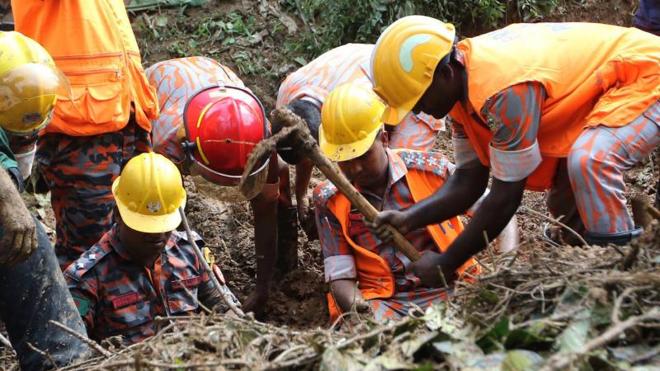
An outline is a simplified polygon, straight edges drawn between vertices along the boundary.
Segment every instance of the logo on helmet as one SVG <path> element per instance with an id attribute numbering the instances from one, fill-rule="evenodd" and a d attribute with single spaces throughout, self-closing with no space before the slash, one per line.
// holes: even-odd
<path id="1" fill-rule="evenodd" d="M 415 47 L 421 44 L 428 42 L 432 36 L 428 34 L 419 34 L 411 36 L 404 41 L 401 46 L 399 53 L 399 60 L 402 67 L 408 73 L 412 71 L 414 63 L 412 53 Z"/>
<path id="2" fill-rule="evenodd" d="M 157 201 L 154 201 L 147 203 L 146 207 L 149 212 L 154 213 L 154 214 L 159 212 L 161 209 L 161 203 Z"/>

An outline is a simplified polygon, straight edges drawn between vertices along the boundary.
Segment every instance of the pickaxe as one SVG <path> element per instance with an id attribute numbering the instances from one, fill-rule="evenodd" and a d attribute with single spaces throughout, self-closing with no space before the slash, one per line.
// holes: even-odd
<path id="1" fill-rule="evenodd" d="M 230 290 L 226 284 L 224 277 L 219 268 L 215 265 L 211 268 L 201 250 L 196 243 L 188 222 L 183 206 L 178 209 L 179 210 L 187 237 L 192 247 L 201 263 L 214 285 L 220 292 L 224 301 L 235 314 L 239 317 L 245 317 L 245 313 L 242 311 L 240 302 Z"/>
<path id="2" fill-rule="evenodd" d="M 321 153 L 316 141 L 312 136 L 305 122 L 298 116 L 286 108 L 278 108 L 271 112 L 270 117 L 272 123 L 279 124 L 283 129 L 276 134 L 258 143 L 251 153 L 239 184 L 239 189 L 244 193 L 246 178 L 253 172 L 253 168 L 262 162 L 265 157 L 270 155 L 275 148 L 278 142 L 286 138 L 292 141 L 295 150 L 307 156 L 314 164 L 348 199 L 369 221 L 373 221 L 378 212 L 355 188 L 343 174 L 337 166 L 330 161 Z M 407 257 L 412 261 L 416 261 L 421 257 L 416 248 L 393 226 L 389 225 L 387 227 L 391 232 L 395 246 Z"/>

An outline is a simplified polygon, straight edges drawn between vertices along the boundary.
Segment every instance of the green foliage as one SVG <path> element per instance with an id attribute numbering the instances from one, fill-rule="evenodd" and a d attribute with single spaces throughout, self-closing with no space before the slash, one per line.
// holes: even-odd
<path id="1" fill-rule="evenodd" d="M 438 0 L 404 0 L 400 1 L 384 0 L 336 0 L 332 1 L 318 0 L 280 0 L 281 5 L 289 12 L 298 16 L 310 31 L 303 34 L 294 42 L 290 42 L 286 45 L 290 51 L 301 52 L 307 56 L 315 56 L 334 47 L 350 42 L 364 42 L 373 43 L 384 28 L 400 17 L 415 14 L 428 15 L 454 24 L 460 28 L 464 27 L 479 30 L 488 30 L 503 26 L 506 19 L 507 11 L 513 11 L 520 20 L 535 20 L 553 10 L 558 0 Z M 511 8 L 507 9 L 508 3 Z"/>

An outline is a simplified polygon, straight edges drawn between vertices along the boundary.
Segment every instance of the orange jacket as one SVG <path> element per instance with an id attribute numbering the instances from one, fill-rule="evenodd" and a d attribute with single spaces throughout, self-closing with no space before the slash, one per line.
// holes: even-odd
<path id="1" fill-rule="evenodd" d="M 358 245 L 348 235 L 348 218 L 351 206 L 350 201 L 341 193 L 337 193 L 328 201 L 328 209 L 335 215 L 341 226 L 344 237 L 353 250 L 358 278 L 358 286 L 365 300 L 380 298 L 389 298 L 395 294 L 395 281 L 389 266 L 381 256 Z M 443 185 L 443 179 L 437 176 L 430 176 L 425 172 L 409 168 L 406 177 L 412 197 L 416 203 L 428 197 Z M 434 241 L 440 253 L 444 251 L 464 228 L 458 216 L 438 224 L 428 225 L 427 229 Z M 335 302 L 331 294 L 327 294 L 331 319 L 336 319 L 341 312 Z M 468 268 L 474 269 L 473 274 L 479 273 L 474 259 L 470 259 L 459 269 L 459 273 L 463 273 Z"/>
<path id="2" fill-rule="evenodd" d="M 88 136 L 121 130 L 127 123 L 133 108 L 138 125 L 150 132 L 150 120 L 157 117 L 158 104 L 155 92 L 145 77 L 137 44 L 122 0 L 12 0 L 12 7 L 16 30 L 37 41 L 46 48 L 71 84 L 70 96 L 58 99 L 52 121 L 44 132 L 56 132 L 74 136 Z"/>
<path id="3" fill-rule="evenodd" d="M 657 37 L 633 28 L 625 28 L 607 25 L 582 23 L 560 23 L 556 24 L 515 24 L 496 31 L 460 42 L 457 47 L 463 55 L 467 76 L 468 100 L 474 113 L 463 104 L 456 104 L 449 115 L 463 126 L 483 165 L 489 166 L 489 144 L 493 135 L 486 124 L 489 120 L 480 114 L 488 98 L 509 87 L 524 82 L 538 82 L 544 86 L 547 96 L 543 103 L 540 126 L 537 138 L 544 161 L 528 179 L 527 186 L 532 189 L 546 189 L 551 186 L 558 158 L 566 157 L 572 145 L 585 127 L 600 125 L 619 127 L 629 123 L 660 98 L 660 44 Z"/>

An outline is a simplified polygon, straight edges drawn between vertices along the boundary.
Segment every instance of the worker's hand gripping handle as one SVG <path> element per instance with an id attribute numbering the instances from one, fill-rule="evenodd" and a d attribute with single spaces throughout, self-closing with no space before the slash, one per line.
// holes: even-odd
<path id="1" fill-rule="evenodd" d="M 320 152 L 317 147 L 317 151 L 313 151 L 310 155 L 311 159 L 323 174 L 347 197 L 353 206 L 365 216 L 367 220 L 372 221 L 376 218 L 378 212 L 355 188 L 340 171 L 337 166 L 332 163 L 324 156 Z M 394 243 L 401 252 L 413 262 L 420 259 L 420 255 L 416 248 L 393 226 L 389 225 L 387 227 L 392 234 Z"/>

